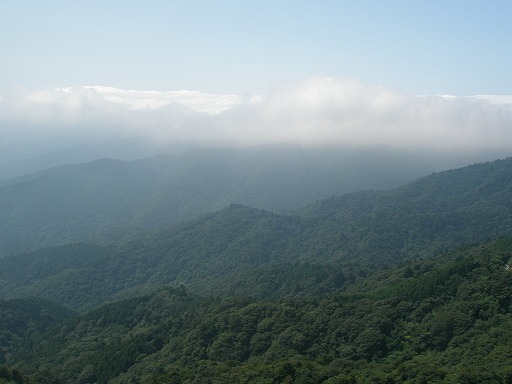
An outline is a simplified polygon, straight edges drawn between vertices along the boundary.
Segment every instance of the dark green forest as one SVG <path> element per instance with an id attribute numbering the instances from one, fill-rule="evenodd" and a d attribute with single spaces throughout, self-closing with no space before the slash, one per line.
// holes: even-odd
<path id="1" fill-rule="evenodd" d="M 204 298 L 190 292 L 184 287 L 164 288 L 146 296 L 132 298 L 106 305 L 67 320 L 45 332 L 33 332 L 9 351 L 7 362 L 35 380 L 42 373 L 56 383 L 168 383 L 201 382 L 220 383 L 243 382 L 266 383 L 288 382 L 301 383 L 415 382 L 420 383 L 443 382 L 491 382 L 504 383 L 512 381 L 512 367 L 510 363 L 512 327 L 512 272 L 505 267 L 512 258 L 512 237 L 469 247 L 428 259 L 406 263 L 399 267 L 382 269 L 345 288 L 326 295 L 310 294 L 299 297 L 287 295 L 276 300 L 262 299 L 256 300 L 241 296 L 226 298 Z"/>
<path id="2" fill-rule="evenodd" d="M 322 200 L 295 211 L 270 211 L 237 204 L 159 229 L 124 231 L 119 236 L 109 232 L 92 240 L 44 248 L 2 257 L 0 273 L 0 383 L 327 383 L 512 383 L 512 230 L 512 158 L 433 174 L 392 190 L 355 192 Z"/>
<path id="3" fill-rule="evenodd" d="M 461 163 L 455 160 L 424 158 L 419 154 L 388 150 L 343 148 L 303 148 L 291 146 L 269 146 L 258 148 L 234 149 L 197 149 L 179 154 L 163 155 L 132 161 L 102 159 L 82 164 L 64 165 L 8 180 L 0 180 L 0 256 L 37 249 L 41 247 L 92 239 L 128 238 L 141 230 L 156 229 L 226 207 L 232 202 L 269 210 L 298 209 L 318 199 L 366 189 L 389 189 L 429 173 L 434 169 L 446 169 L 446 164 Z"/>
<path id="4" fill-rule="evenodd" d="M 352 281 L 376 268 L 429 256 L 465 245 L 512 234 L 512 158 L 431 175 L 394 190 L 358 192 L 320 201 L 292 214 L 283 214 L 237 205 L 159 230 L 134 234 L 131 238 L 104 245 L 82 243 L 43 249 L 30 253 L 19 254 L 3 258 L 0 273 L 0 297 L 11 298 L 30 296 L 44 297 L 83 312 L 107 301 L 130 296 L 136 291 L 146 293 L 163 285 L 183 284 L 199 294 L 212 295 L 260 294 L 263 290 L 297 294 L 302 288 L 279 281 L 294 279 L 302 285 L 314 282 L 320 291 L 329 292 L 343 286 L 345 277 L 330 267 L 341 265 L 346 269 L 346 281 Z M 294 270 L 300 275 L 298 264 L 312 263 L 319 269 L 316 277 L 308 276 L 297 278 L 289 275 Z M 269 287 L 254 283 L 257 273 L 265 269 L 276 272 Z M 270 266 L 274 264 L 293 264 L 291 268 Z"/>

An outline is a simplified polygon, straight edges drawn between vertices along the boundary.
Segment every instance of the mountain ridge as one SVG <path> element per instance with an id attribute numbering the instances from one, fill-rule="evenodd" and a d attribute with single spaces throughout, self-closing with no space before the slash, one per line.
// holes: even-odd
<path id="1" fill-rule="evenodd" d="M 304 263 L 325 264 L 336 263 L 350 269 L 355 263 L 358 269 L 369 270 L 414 259 L 429 257 L 444 251 L 512 233 L 512 177 L 512 158 L 428 176 L 395 190 L 359 192 L 331 198 L 309 206 L 296 214 L 284 215 L 237 204 L 160 230 L 139 233 L 131 239 L 108 245 L 73 244 L 3 258 L 4 267 L 0 274 L 0 297 L 21 297 L 28 294 L 43 296 L 82 311 L 140 287 L 146 289 L 160 285 L 185 284 L 203 294 L 214 289 L 223 292 L 222 280 L 239 281 L 240 274 L 275 263 Z M 337 277 L 327 270 L 322 272 L 327 287 L 337 287 L 328 282 Z M 26 281 L 25 276 L 35 276 L 39 276 L 35 281 Z M 95 282 L 93 293 L 87 281 Z"/>
<path id="2" fill-rule="evenodd" d="M 295 147 L 276 146 L 241 149 L 198 149 L 178 154 L 161 155 L 138 160 L 126 161 L 103 159 L 87 163 L 60 166 L 0 183 L 0 255 L 36 249 L 40 247 L 87 240 L 108 231 L 154 229 L 220 209 L 232 203 L 239 203 L 269 210 L 283 210 L 298 209 L 309 203 L 326 197 L 369 188 L 383 189 L 397 186 L 420 175 L 435 166 L 433 160 L 416 159 L 409 154 L 381 149 L 363 150 L 333 147 L 316 149 Z"/>

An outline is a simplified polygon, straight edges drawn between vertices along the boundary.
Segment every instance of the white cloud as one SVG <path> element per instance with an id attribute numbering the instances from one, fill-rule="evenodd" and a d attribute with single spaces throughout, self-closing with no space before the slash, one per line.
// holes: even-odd
<path id="1" fill-rule="evenodd" d="M 164 92 L 156 91 L 121 90 L 117 88 L 101 86 L 84 86 L 56 89 L 52 91 L 56 93 L 63 93 L 70 96 L 77 95 L 87 95 L 98 98 L 111 103 L 123 106 L 130 110 L 159 109 L 163 107 L 174 103 L 182 105 L 187 107 L 194 111 L 215 115 L 239 105 L 245 101 L 240 95 L 220 95 L 203 93 L 196 91 L 189 91 L 185 90 Z"/>
<path id="2" fill-rule="evenodd" d="M 34 91 L 17 90 L 0 98 L 0 140 L 11 143 L 39 137 L 58 142 L 68 138 L 84 140 L 121 137 L 140 137 L 162 142 L 193 141 L 203 145 L 227 145 L 280 142 L 291 142 L 307 144 L 342 143 L 357 145 L 381 145 L 397 147 L 448 150 L 487 150 L 495 148 L 512 147 L 512 96 L 477 95 L 464 97 L 446 96 L 413 96 L 378 87 L 369 87 L 351 80 L 324 78 L 314 78 L 302 83 L 285 86 L 261 96 L 219 95 L 202 93 L 197 91 L 177 91 L 169 92 L 122 90 L 108 87 L 90 86 Z"/>

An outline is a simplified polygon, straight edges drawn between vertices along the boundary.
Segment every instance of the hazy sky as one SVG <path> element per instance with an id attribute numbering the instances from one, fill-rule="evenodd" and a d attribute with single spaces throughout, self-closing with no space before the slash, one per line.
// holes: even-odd
<path id="1" fill-rule="evenodd" d="M 402 0 L 303 1 L 271 0 L 194 1 L 66 0 L 6 0 L 1 2 L 0 45 L 0 148 L 14 147 L 25 140 L 55 142 L 66 138 L 147 137 L 158 141 L 191 140 L 224 144 L 286 141 L 389 145 L 415 147 L 426 146 L 445 149 L 512 147 L 512 98 L 505 96 L 512 95 L 512 0 Z M 476 95 L 505 95 L 501 97 L 467 97 Z"/>
<path id="2" fill-rule="evenodd" d="M 186 89 L 217 93 L 261 93 L 274 82 L 304 80 L 314 77 L 347 77 L 372 86 L 380 86 L 414 94 L 441 94 L 468 95 L 484 93 L 512 94 L 512 22 L 512 2 L 508 0 L 308 0 L 207 0 L 201 1 L 143 0 L 3 0 L 0 5 L 1 87 L 17 85 L 30 89 L 40 89 L 84 85 L 101 85 L 129 89 L 168 91 Z"/>

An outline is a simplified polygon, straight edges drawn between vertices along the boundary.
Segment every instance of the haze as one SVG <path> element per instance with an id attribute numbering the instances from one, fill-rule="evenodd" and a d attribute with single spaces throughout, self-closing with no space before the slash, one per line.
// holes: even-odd
<path id="1" fill-rule="evenodd" d="M 186 91 L 169 92 L 124 90 L 104 87 L 82 87 L 32 91 L 19 91 L 6 96 L 1 102 L 2 142 L 16 144 L 33 138 L 50 140 L 56 143 L 79 138 L 81 142 L 93 140 L 99 141 L 117 138 L 142 138 L 157 142 L 194 142 L 200 145 L 243 145 L 287 142 L 305 144 L 339 143 L 361 145 L 379 145 L 410 148 L 426 147 L 436 149 L 491 149 L 511 145 L 512 97 L 477 96 L 472 97 L 422 96 L 409 95 L 378 87 L 365 86 L 353 80 L 326 78 L 312 78 L 307 81 L 278 88 L 263 95 L 225 95 Z"/>
<path id="2" fill-rule="evenodd" d="M 393 2 L 384 4 L 378 1 L 278 2 L 221 1 L 207 2 L 103 2 L 26 1 L 3 3 L 4 22 L 0 28 L 2 50 L 0 90 L 0 165 L 7 166 L 15 162 L 82 146 L 110 148 L 94 152 L 101 156 L 119 157 L 118 143 L 135 142 L 125 157 L 139 157 L 174 147 L 222 147 L 285 143 L 304 145 L 338 144 L 359 147 L 387 147 L 402 150 L 482 154 L 473 159 L 504 157 L 510 154 L 512 139 L 512 83 L 510 76 L 512 27 L 507 18 L 512 10 L 508 1 Z"/>

